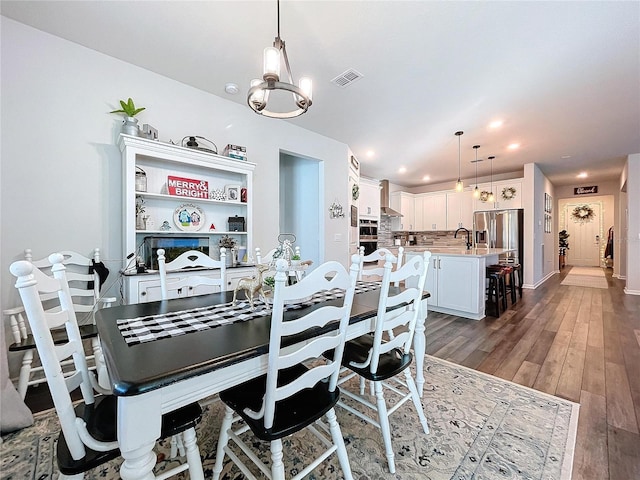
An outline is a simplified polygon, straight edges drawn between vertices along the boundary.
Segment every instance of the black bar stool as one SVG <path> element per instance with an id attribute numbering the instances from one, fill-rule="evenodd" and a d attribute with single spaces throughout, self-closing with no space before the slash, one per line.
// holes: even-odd
<path id="1" fill-rule="evenodd" d="M 502 311 L 506 311 L 507 307 L 506 292 L 506 284 L 505 280 L 506 272 L 501 266 L 488 266 L 486 269 L 486 275 L 488 279 L 487 298 L 486 304 L 491 316 L 499 317 L 502 309 Z"/>

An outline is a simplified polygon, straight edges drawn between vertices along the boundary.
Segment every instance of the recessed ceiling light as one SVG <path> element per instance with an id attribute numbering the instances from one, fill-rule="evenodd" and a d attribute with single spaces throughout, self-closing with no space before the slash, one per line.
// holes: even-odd
<path id="1" fill-rule="evenodd" d="M 511 143 L 507 148 L 511 150 L 515 150 L 519 148 L 520 147 L 520 143 Z"/>
<path id="2" fill-rule="evenodd" d="M 233 83 L 227 83 L 225 86 L 225 92 L 232 95 L 239 93 L 239 88 L 237 84 Z"/>
<path id="3" fill-rule="evenodd" d="M 577 175 L 577 178 L 587 178 L 588 174 L 585 172 L 581 172 L 581 173 Z"/>
<path id="4" fill-rule="evenodd" d="M 503 120 L 495 120 L 490 123 L 489 126 L 490 129 L 495 129 L 499 128 L 504 125 L 502 124 L 504 123 Z"/>
<path id="5" fill-rule="evenodd" d="M 366 156 L 370 158 L 374 156 L 375 155 L 375 151 L 371 150 L 370 150 L 366 152 Z"/>
<path id="6" fill-rule="evenodd" d="M 407 170 L 406 167 L 400 167 L 398 171 L 400 173 L 406 173 Z"/>
<path id="7" fill-rule="evenodd" d="M 430 176 L 428 175 L 424 175 L 426 176 L 423 176 L 422 180 L 424 181 L 428 181 L 430 180 Z"/>
<path id="8" fill-rule="evenodd" d="M 562 154 L 561 159 L 567 159 L 571 158 L 571 155 L 563 155 Z"/>

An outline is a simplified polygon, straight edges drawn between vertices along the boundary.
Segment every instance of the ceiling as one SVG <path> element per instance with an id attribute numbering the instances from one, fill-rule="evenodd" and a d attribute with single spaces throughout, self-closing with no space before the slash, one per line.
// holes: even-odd
<path id="1" fill-rule="evenodd" d="M 280 35 L 285 40 L 294 79 L 306 74 L 314 80 L 313 104 L 307 113 L 289 122 L 348 144 L 361 163 L 363 174 L 409 187 L 453 181 L 458 177 L 458 139 L 453 133 L 461 129 L 462 178 L 475 176 L 473 145 L 479 144 L 478 158 L 494 155 L 493 174 L 522 171 L 524 163 L 536 163 L 555 185 L 592 184 L 618 178 L 627 155 L 640 152 L 640 2 L 546 2 L 324 1 L 282 0 Z M 1 1 L 2 15 L 244 105 L 250 79 L 261 76 L 263 47 L 270 46 L 276 34 L 276 1 Z M 361 79 L 341 89 L 330 81 L 350 68 L 364 75 Z M 241 92 L 234 96 L 223 91 L 227 82 L 237 83 Z M 478 163 L 478 176 L 489 175 L 489 162 Z M 501 128 L 488 127 L 495 119 L 504 121 Z M 582 170 L 588 173 L 586 181 L 575 178 Z M 508 150 L 511 143 L 520 143 L 520 149 Z M 282 120 L 264 118 L 265 125 Z"/>

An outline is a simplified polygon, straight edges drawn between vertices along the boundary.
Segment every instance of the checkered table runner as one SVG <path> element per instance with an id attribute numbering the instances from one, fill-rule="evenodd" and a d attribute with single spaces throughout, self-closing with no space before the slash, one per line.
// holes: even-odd
<path id="1" fill-rule="evenodd" d="M 250 319 L 270 315 L 272 307 L 261 300 L 254 300 L 254 309 L 251 308 L 247 300 L 237 301 L 235 306 L 231 303 L 221 304 L 181 311 L 129 319 L 117 319 L 117 325 L 127 344 L 132 345 L 195 332 Z M 322 302 L 342 298 L 345 290 L 334 289 L 316 293 L 308 301 L 284 306 L 286 311 L 307 307 Z M 378 282 L 357 282 L 355 292 L 356 294 L 378 289 L 382 285 Z"/>

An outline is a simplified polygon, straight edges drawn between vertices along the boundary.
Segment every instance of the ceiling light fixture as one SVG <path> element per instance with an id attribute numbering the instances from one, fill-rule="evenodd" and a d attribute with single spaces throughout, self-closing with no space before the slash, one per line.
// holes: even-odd
<path id="1" fill-rule="evenodd" d="M 492 184 L 493 176 L 492 170 L 493 160 L 496 156 L 489 156 L 488 158 L 490 161 L 491 168 L 490 173 L 491 171 L 490 178 L 490 187 L 491 185 L 490 192 L 488 198 L 489 203 L 494 201 L 493 186 Z"/>
<path id="2" fill-rule="evenodd" d="M 489 126 L 490 129 L 495 129 L 499 128 L 503 125 L 503 121 L 501 120 L 495 120 L 490 123 Z"/>
<path id="3" fill-rule="evenodd" d="M 513 150 L 515 150 L 519 148 L 520 146 L 520 144 L 518 143 L 513 143 L 508 146 L 508 149 Z"/>
<path id="4" fill-rule="evenodd" d="M 312 104 L 312 80 L 307 77 L 300 78 L 298 87 L 294 84 L 284 41 L 280 36 L 280 8 L 277 0 L 277 34 L 272 47 L 265 47 L 263 61 L 263 81 L 257 79 L 251 80 L 251 87 L 248 93 L 247 104 L 258 114 L 272 118 L 278 118 L 283 119 L 296 117 L 306 112 Z M 274 111 L 267 108 L 270 92 L 278 90 L 292 92 L 296 108 L 289 111 Z M 281 56 L 283 58 L 289 82 L 280 81 L 280 70 Z"/>
<path id="5" fill-rule="evenodd" d="M 463 131 L 459 131 L 455 132 L 455 134 L 458 138 L 459 145 L 458 152 L 458 178 L 455 186 L 455 190 L 458 192 L 462 192 L 463 190 L 463 183 L 461 180 L 461 163 L 460 165 L 461 159 L 460 161 L 461 152 L 460 141 L 461 141 L 460 137 L 463 135 Z"/>
<path id="6" fill-rule="evenodd" d="M 576 176 L 578 177 L 576 178 L 587 178 L 587 176 L 588 176 L 586 172 L 582 172 Z"/>
<path id="7" fill-rule="evenodd" d="M 478 165 L 477 167 L 478 161 L 477 154 L 479 147 L 480 149 L 480 145 L 476 145 L 472 147 L 475 151 L 475 188 L 473 192 L 473 197 L 477 199 L 478 198 L 480 197 L 480 192 L 478 186 L 477 173 Z"/>
<path id="8" fill-rule="evenodd" d="M 239 93 L 239 89 L 237 84 L 233 83 L 227 83 L 225 86 L 225 92 L 232 95 Z"/>

